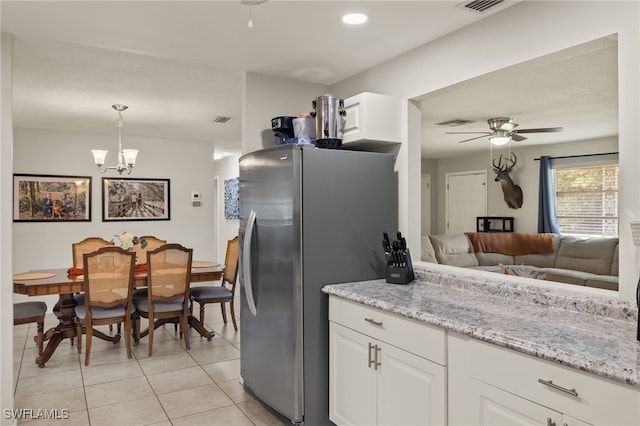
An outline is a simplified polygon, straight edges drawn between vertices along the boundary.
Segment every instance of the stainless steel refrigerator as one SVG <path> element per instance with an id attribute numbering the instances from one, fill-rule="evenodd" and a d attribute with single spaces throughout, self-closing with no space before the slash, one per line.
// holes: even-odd
<path id="1" fill-rule="evenodd" d="M 328 297 L 320 289 L 327 284 L 375 279 L 385 276 L 385 263 L 382 242 L 383 232 L 394 233 L 397 229 L 397 199 L 393 156 L 389 154 L 315 148 L 309 145 L 284 145 L 247 154 L 240 159 L 240 217 L 241 353 L 241 376 L 244 386 L 263 402 L 295 424 L 303 423 L 310 426 L 331 424 L 328 418 Z"/>

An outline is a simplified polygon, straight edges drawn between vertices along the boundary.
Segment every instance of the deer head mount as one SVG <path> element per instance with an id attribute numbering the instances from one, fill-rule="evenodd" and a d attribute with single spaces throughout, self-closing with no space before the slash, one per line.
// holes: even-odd
<path id="1" fill-rule="evenodd" d="M 492 163 L 494 171 L 496 175 L 495 181 L 500 183 L 503 191 L 504 199 L 509 208 L 516 209 L 521 208 L 523 203 L 523 195 L 521 187 L 513 182 L 510 175 L 517 161 L 517 157 L 514 153 L 510 153 L 510 156 L 507 160 L 506 157 L 504 166 L 502 163 L 503 158 L 501 153 L 497 166 L 494 158 Z"/>

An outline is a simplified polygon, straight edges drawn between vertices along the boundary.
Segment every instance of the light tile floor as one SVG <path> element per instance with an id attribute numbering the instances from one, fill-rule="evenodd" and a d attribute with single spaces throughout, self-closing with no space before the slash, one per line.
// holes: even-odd
<path id="1" fill-rule="evenodd" d="M 155 425 L 285 425 L 243 389 L 239 382 L 240 370 L 240 332 L 234 331 L 231 321 L 225 326 L 218 305 L 208 305 L 206 309 L 205 326 L 217 334 L 210 342 L 191 330 L 191 349 L 187 350 L 171 324 L 157 329 L 154 337 L 153 356 L 148 358 L 148 338 L 143 338 L 138 345 L 132 341 L 133 358 L 128 360 L 123 339 L 116 344 L 93 338 L 90 366 L 84 367 L 84 350 L 78 355 L 76 346 L 71 346 L 69 340 L 63 341 L 44 368 L 38 368 L 34 361 L 38 351 L 33 341 L 35 324 L 14 326 L 14 381 L 16 409 L 32 409 L 35 416 L 38 409 L 56 409 L 61 417 L 63 408 L 69 411 L 68 419 L 20 419 L 19 424 L 38 425 L 90 425 L 94 426 Z M 44 330 L 58 323 L 54 315 L 48 314 Z"/>

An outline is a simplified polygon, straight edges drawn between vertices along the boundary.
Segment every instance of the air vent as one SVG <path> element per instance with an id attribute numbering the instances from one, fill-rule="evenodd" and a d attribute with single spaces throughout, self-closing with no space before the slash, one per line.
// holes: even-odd
<path id="1" fill-rule="evenodd" d="M 216 116 L 212 121 L 212 122 L 219 123 L 225 123 L 231 119 L 231 117 L 223 116 Z"/>
<path id="2" fill-rule="evenodd" d="M 459 126 L 475 122 L 473 120 L 457 119 L 453 119 L 444 122 L 436 123 L 436 125 L 444 126 L 453 127 Z"/>
<path id="3" fill-rule="evenodd" d="M 473 11 L 477 13 L 482 13 L 504 2 L 506 0 L 475 0 L 470 2 L 457 5 L 462 8 Z"/>

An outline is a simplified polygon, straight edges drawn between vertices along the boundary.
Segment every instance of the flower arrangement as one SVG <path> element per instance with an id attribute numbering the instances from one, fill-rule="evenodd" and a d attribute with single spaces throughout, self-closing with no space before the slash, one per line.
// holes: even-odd
<path id="1" fill-rule="evenodd" d="M 121 247 L 126 250 L 132 250 L 133 246 L 139 244 L 144 249 L 147 245 L 147 241 L 136 236 L 126 231 L 119 235 L 114 235 L 117 239 L 117 244 Z"/>

